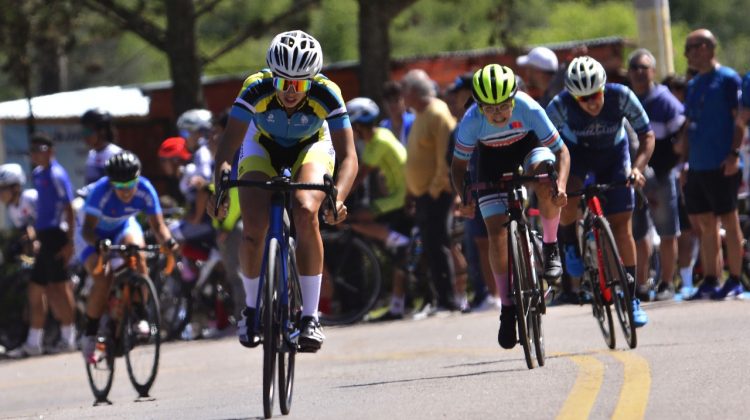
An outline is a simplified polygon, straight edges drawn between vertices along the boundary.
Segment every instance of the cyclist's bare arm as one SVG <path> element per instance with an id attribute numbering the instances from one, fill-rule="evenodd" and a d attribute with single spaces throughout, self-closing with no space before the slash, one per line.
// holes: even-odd
<path id="1" fill-rule="evenodd" d="M 171 234 L 165 222 L 164 221 L 163 216 L 160 212 L 159 214 L 149 215 L 147 219 L 149 224 L 157 239 L 160 244 L 167 246 L 168 249 L 174 249 L 175 245 L 173 244 L 168 244 L 168 242 L 173 242 Z"/>
<path id="2" fill-rule="evenodd" d="M 223 170 L 231 170 L 231 163 L 234 153 L 241 145 L 249 124 L 230 116 L 226 127 L 219 141 L 215 158 L 215 171 L 214 175 L 215 191 L 219 191 Z M 217 215 L 213 214 L 215 210 L 214 205 L 210 204 L 206 207 L 210 216 L 222 219 L 226 216 L 224 211 Z"/>
<path id="3" fill-rule="evenodd" d="M 83 238 L 89 245 L 96 246 L 98 238 L 95 229 L 98 223 L 98 219 L 95 215 L 86 214 L 82 228 L 81 234 Z"/>
<path id="4" fill-rule="evenodd" d="M 327 216 L 328 222 L 338 223 L 342 221 L 346 218 L 346 209 L 343 204 L 349 194 L 358 171 L 358 163 L 356 151 L 354 143 L 353 132 L 351 128 L 347 127 L 339 130 L 331 131 L 331 137 L 333 146 L 336 153 L 336 158 L 339 165 L 337 175 L 336 187 L 338 191 L 337 201 L 336 205 L 339 212 L 338 220 L 333 221 L 331 216 Z"/>
<path id="5" fill-rule="evenodd" d="M 456 193 L 460 201 L 458 209 L 459 214 L 464 217 L 473 218 L 475 211 L 474 204 L 470 198 L 468 191 L 465 191 L 465 176 L 468 166 L 469 161 L 453 158 L 451 164 L 450 172 L 454 190 Z M 468 201 L 470 202 L 464 202 L 464 200 Z"/>

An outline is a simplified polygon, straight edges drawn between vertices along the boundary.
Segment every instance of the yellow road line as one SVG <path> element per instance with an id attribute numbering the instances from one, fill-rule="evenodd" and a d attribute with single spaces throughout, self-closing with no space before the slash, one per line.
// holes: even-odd
<path id="1" fill-rule="evenodd" d="M 604 364 L 593 356 L 569 356 L 579 367 L 578 375 L 573 387 L 557 417 L 558 420 L 576 419 L 574 420 L 588 418 L 602 384 L 604 373 Z"/>
<path id="2" fill-rule="evenodd" d="M 639 419 L 644 418 L 649 396 L 651 383 L 650 370 L 649 365 L 647 360 L 633 352 L 628 351 L 626 352 L 612 352 L 611 355 L 619 360 L 623 363 L 624 371 L 624 377 L 623 384 L 618 402 L 613 414 L 612 419 L 616 420 L 625 419 Z"/>

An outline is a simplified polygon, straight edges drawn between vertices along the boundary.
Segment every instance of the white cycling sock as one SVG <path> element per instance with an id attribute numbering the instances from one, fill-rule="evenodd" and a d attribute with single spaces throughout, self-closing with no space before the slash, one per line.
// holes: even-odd
<path id="1" fill-rule="evenodd" d="M 43 329 L 31 328 L 30 327 L 26 341 L 27 345 L 32 346 L 38 348 L 42 346 L 43 334 Z"/>
<path id="2" fill-rule="evenodd" d="M 70 345 L 75 343 L 76 329 L 74 324 L 68 324 L 70 325 L 60 326 L 61 339 L 63 343 Z"/>
<path id="3" fill-rule="evenodd" d="M 688 266 L 679 269 L 681 278 L 682 278 L 682 287 L 693 287 L 693 268 L 692 266 Z"/>
<path id="4" fill-rule="evenodd" d="M 302 316 L 311 316 L 317 320 L 318 318 L 318 309 L 322 278 L 322 274 L 308 276 L 300 275 L 299 278 L 303 301 Z"/>
<path id="5" fill-rule="evenodd" d="M 255 308 L 258 291 L 260 277 L 251 278 L 247 277 L 242 273 L 239 273 L 243 284 L 245 293 L 245 303 L 248 308 Z"/>

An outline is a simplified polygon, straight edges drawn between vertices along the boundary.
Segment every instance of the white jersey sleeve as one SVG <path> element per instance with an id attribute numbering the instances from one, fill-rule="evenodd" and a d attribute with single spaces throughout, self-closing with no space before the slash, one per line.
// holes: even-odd
<path id="1" fill-rule="evenodd" d="M 37 216 L 37 208 L 38 194 L 35 189 L 27 189 L 22 192 L 17 205 L 9 205 L 8 208 L 9 217 L 12 223 L 15 228 L 22 228 L 28 225 L 33 225 Z"/>

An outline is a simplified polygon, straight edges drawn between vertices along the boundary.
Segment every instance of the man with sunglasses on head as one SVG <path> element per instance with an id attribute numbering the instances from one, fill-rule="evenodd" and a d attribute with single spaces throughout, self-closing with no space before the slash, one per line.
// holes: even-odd
<path id="1" fill-rule="evenodd" d="M 570 151 L 571 163 L 567 191 L 580 190 L 587 175 L 591 174 L 597 183 L 607 183 L 626 180 L 631 173 L 635 178 L 634 187 L 642 187 L 645 182 L 644 171 L 654 149 L 654 134 L 647 115 L 640 102 L 633 92 L 624 85 L 606 82 L 606 72 L 599 62 L 588 56 L 582 56 L 574 59 L 568 66 L 565 81 L 566 90 L 557 95 L 548 106 L 546 110 Z M 613 234 L 628 275 L 636 279 L 636 248 L 632 233 L 631 222 L 634 205 L 633 186 L 624 186 L 604 193 L 603 211 L 612 228 Z M 583 268 L 576 238 L 576 224 L 580 197 L 570 198 L 562 211 L 560 225 L 560 238 L 564 245 L 566 269 L 571 276 L 580 278 Z M 638 135 L 639 146 L 631 163 L 628 138 L 624 125 L 626 119 Z M 638 299 L 634 299 L 634 322 L 638 328 L 648 323 L 648 318 Z M 635 297 L 635 281 L 630 291 Z"/>
<path id="2" fill-rule="evenodd" d="M 100 109 L 94 108 L 88 110 L 81 116 L 80 123 L 82 127 L 82 136 L 85 142 L 90 148 L 86 159 L 85 176 L 85 183 L 88 184 L 98 181 L 101 177 L 105 176 L 105 165 L 110 157 L 122 151 L 122 148 L 113 143 L 115 140 L 115 131 L 111 113 Z"/>
<path id="3" fill-rule="evenodd" d="M 318 41 L 303 31 L 295 30 L 278 34 L 272 41 L 266 56 L 268 67 L 248 77 L 232 107 L 227 125 L 217 148 L 215 180 L 217 191 L 222 171 L 229 168 L 235 151 L 240 148 L 238 179 L 262 181 L 281 174 L 282 168 L 291 168 L 292 178 L 297 182 L 322 183 L 325 174 L 333 174 L 336 167 L 338 196 L 337 200 L 338 220 L 333 220 L 331 211 L 326 214 L 327 223 L 339 223 L 347 217 L 344 203 L 357 173 L 357 158 L 350 121 L 339 87 L 320 73 L 323 61 L 323 52 Z M 326 195 L 319 191 L 299 190 L 292 195 L 293 220 L 298 244 L 296 250 L 303 304 L 299 343 L 302 351 L 315 352 L 321 347 L 324 337 L 318 319 L 318 309 L 323 267 L 323 247 L 319 229 L 318 212 Z M 244 188 L 238 192 L 243 223 L 243 238 L 240 246 L 241 276 L 245 290 L 246 307 L 238 324 L 239 341 L 245 347 L 256 347 L 260 342 L 259 332 L 253 330 L 259 281 L 270 209 L 270 192 L 256 189 Z M 226 206 L 221 206 L 216 217 L 223 218 Z M 213 213 L 213 205 L 208 210 Z"/>
<path id="4" fill-rule="evenodd" d="M 478 153 L 478 182 L 496 182 L 501 174 L 516 171 L 520 165 L 526 174 L 543 173 L 546 169 L 545 162 L 553 162 L 557 173 L 557 194 L 550 184 L 531 185 L 538 197 L 543 229 L 543 253 L 544 277 L 551 282 L 563 275 L 557 243 L 557 232 L 561 208 L 567 201 L 566 188 L 569 166 L 569 154 L 557 131 L 546 115 L 543 108 L 527 94 L 518 91 L 515 75 L 510 68 L 496 64 L 490 64 L 475 72 L 472 81 L 472 92 L 475 103 L 469 107 L 458 126 L 451 170 L 452 183 L 456 191 L 462 192 L 469 160 L 473 153 Z M 507 233 L 505 225 L 508 219 L 506 214 L 507 194 L 493 190 L 480 190 L 477 199 L 488 232 L 490 263 L 502 304 L 498 340 L 501 347 L 511 350 L 517 342 L 516 333 L 517 314 L 508 285 Z M 474 204 L 463 202 L 458 209 L 465 217 L 474 217 Z"/>
<path id="5" fill-rule="evenodd" d="M 138 158 L 130 151 L 123 151 L 109 158 L 105 166 L 106 176 L 95 183 L 87 196 L 83 209 L 85 218 L 76 238 L 77 246 L 77 257 L 94 280 L 87 302 L 85 331 L 81 341 L 81 350 L 86 363 L 92 363 L 100 321 L 107 304 L 107 297 L 112 281 L 112 270 L 94 273 L 100 253 L 106 252 L 110 244 L 133 244 L 141 246 L 145 245 L 143 232 L 135 217 L 138 213 L 144 213 L 158 241 L 171 250 L 175 250 L 177 245 L 164 222 L 158 196 L 154 188 L 148 179 L 140 175 L 141 164 Z M 148 270 L 144 259 L 140 259 L 137 269 L 141 274 L 148 275 Z M 123 263 L 121 259 L 111 259 L 112 269 Z"/>

